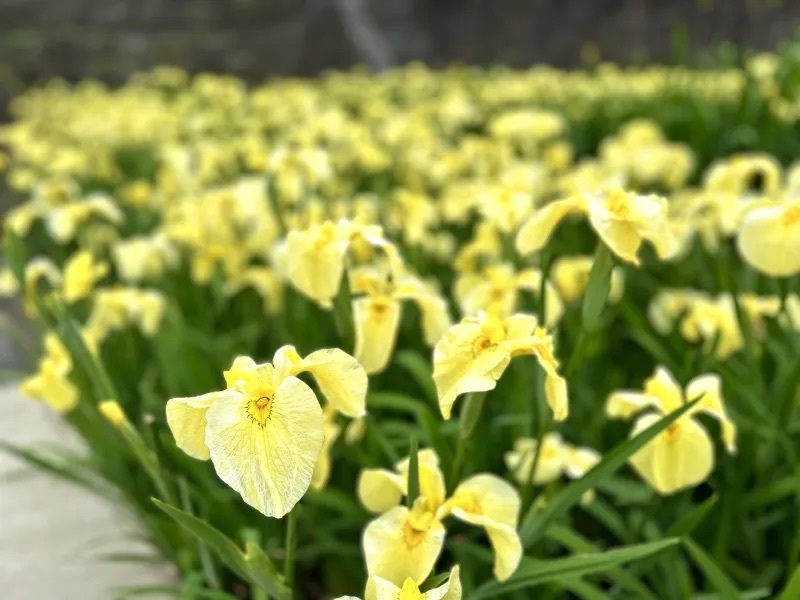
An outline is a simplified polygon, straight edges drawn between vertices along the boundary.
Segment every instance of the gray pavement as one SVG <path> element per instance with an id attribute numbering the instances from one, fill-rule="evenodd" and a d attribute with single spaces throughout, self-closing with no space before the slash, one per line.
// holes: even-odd
<path id="1" fill-rule="evenodd" d="M 176 575 L 167 565 L 111 561 L 103 557 L 114 554 L 153 555 L 152 550 L 135 540 L 136 524 L 117 507 L 85 490 L 32 469 L 0 450 L 0 597 L 4 600 L 111 600 L 121 597 L 124 587 L 174 585 Z M 21 396 L 14 385 L 0 386 L 0 440 L 27 448 L 56 443 L 78 451 L 83 448 L 77 436 L 45 406 Z M 165 598 L 164 593 L 138 597 Z"/>

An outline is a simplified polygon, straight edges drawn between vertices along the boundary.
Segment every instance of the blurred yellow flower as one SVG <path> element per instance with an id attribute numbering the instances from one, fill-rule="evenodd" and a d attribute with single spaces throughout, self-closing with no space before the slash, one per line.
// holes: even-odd
<path id="1" fill-rule="evenodd" d="M 434 371 L 433 375 L 437 390 L 440 409 L 444 418 L 449 420 L 456 397 L 466 393 L 492 390 L 514 356 L 534 355 L 546 373 L 545 386 L 546 397 L 556 420 L 566 419 L 568 411 L 567 382 L 558 372 L 559 364 L 553 353 L 553 337 L 543 328 L 538 326 L 536 317 L 520 313 L 502 319 L 490 313 L 482 313 L 475 317 L 467 317 L 449 329 L 435 347 L 433 357 Z"/>
<path id="2" fill-rule="evenodd" d="M 541 271 L 534 269 L 525 269 L 516 273 L 512 265 L 505 263 L 484 266 L 482 271 L 474 273 L 465 273 L 458 277 L 455 283 L 453 293 L 464 315 L 473 316 L 482 311 L 495 313 L 501 316 L 508 316 L 518 309 L 520 291 L 526 290 L 538 295 L 541 301 L 543 283 Z M 550 326 L 558 322 L 563 313 L 563 302 L 553 285 L 548 280 L 544 285 L 546 317 L 546 325 Z"/>
<path id="3" fill-rule="evenodd" d="M 434 345 L 450 326 L 451 322 L 445 299 L 428 284 L 409 274 L 400 275 L 397 279 L 377 269 L 361 268 L 351 274 L 350 288 L 354 298 L 352 306 L 355 329 L 355 356 L 369 374 L 379 373 L 386 368 L 395 345 L 400 321 L 402 301 L 412 300 L 421 310 L 424 342 L 430 346 Z"/>
<path id="4" fill-rule="evenodd" d="M 600 454 L 591 448 L 575 446 L 564 441 L 558 433 L 550 432 L 544 436 L 541 453 L 536 464 L 536 472 L 531 479 L 531 473 L 538 450 L 538 440 L 531 438 L 519 438 L 514 441 L 513 450 L 505 453 L 505 461 L 506 465 L 520 484 L 526 484 L 530 482 L 540 485 L 552 482 L 565 474 L 574 479 L 582 476 L 600 460 Z"/>
<path id="5" fill-rule="evenodd" d="M 21 385 L 21 391 L 26 395 L 41 400 L 56 412 L 65 413 L 75 408 L 79 399 L 79 390 L 67 377 L 72 370 L 72 361 L 68 352 L 54 333 L 46 333 L 44 340 L 45 355 L 39 362 L 38 371 L 32 376 L 24 380 Z"/>
<path id="6" fill-rule="evenodd" d="M 635 265 L 639 265 L 638 251 L 643 241 L 647 240 L 653 245 L 659 258 L 668 260 L 677 250 L 677 243 L 669 227 L 667 216 L 667 203 L 665 199 L 654 195 L 641 195 L 618 189 L 594 194 L 584 194 L 551 203 L 536 211 L 521 227 L 516 237 L 516 248 L 520 254 L 525 255 L 539 250 L 546 244 L 555 228 L 568 214 L 576 212 L 585 214 L 600 238 L 617 256 Z"/>
<path id="7" fill-rule="evenodd" d="M 694 486 L 705 480 L 713 469 L 714 461 L 713 445 L 707 433 L 693 417 L 699 413 L 709 414 L 720 422 L 723 441 L 728 452 L 736 452 L 736 427 L 727 414 L 723 405 L 720 377 L 714 374 L 701 375 L 688 382 L 684 393 L 668 371 L 660 366 L 653 376 L 646 381 L 643 392 L 628 390 L 614 392 L 609 396 L 606 407 L 607 414 L 614 418 L 630 419 L 645 409 L 655 411 L 638 417 L 631 432 L 633 437 L 688 401 L 701 399 L 693 409 L 673 423 L 630 458 L 630 463 L 640 476 L 662 495 L 668 495 L 685 488 Z"/>
<path id="8" fill-rule="evenodd" d="M 66 302 L 71 303 L 84 298 L 90 295 L 96 282 L 104 277 L 108 271 L 108 264 L 96 260 L 89 251 L 82 250 L 75 253 L 67 262 L 64 268 L 63 279 L 63 294 Z"/>
<path id="9" fill-rule="evenodd" d="M 737 241 L 739 251 L 745 261 L 759 271 L 774 277 L 788 277 L 800 273 L 800 200 L 781 203 L 758 204 L 746 212 L 742 220 Z"/>

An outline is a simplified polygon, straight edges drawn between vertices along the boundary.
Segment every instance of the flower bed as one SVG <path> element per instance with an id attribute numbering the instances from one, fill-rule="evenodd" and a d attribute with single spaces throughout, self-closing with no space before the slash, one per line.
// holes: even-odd
<path id="1" fill-rule="evenodd" d="M 113 91 L 93 82 L 47 85 L 15 100 L 15 120 L 0 131 L 0 159 L 9 187 L 25 199 L 5 219 L 6 265 L 0 283 L 43 328 L 43 349 L 38 369 L 21 384 L 24 392 L 63 414 L 91 446 L 89 461 L 25 454 L 35 464 L 91 488 L 110 489 L 137 513 L 151 541 L 183 574 L 182 598 L 325 598 L 347 593 L 369 598 L 495 598 L 499 597 L 682 598 L 709 591 L 722 598 L 796 596 L 800 536 L 797 510 L 800 359 L 800 168 L 789 165 L 799 149 L 791 56 L 787 57 L 757 56 L 743 70 L 621 69 L 606 64 L 592 72 L 404 68 L 381 74 L 332 73 L 312 81 L 286 79 L 251 88 L 235 78 L 156 69 Z"/>

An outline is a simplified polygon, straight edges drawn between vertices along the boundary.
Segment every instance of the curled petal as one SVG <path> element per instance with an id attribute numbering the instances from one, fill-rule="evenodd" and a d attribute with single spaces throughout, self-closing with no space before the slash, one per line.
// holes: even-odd
<path id="1" fill-rule="evenodd" d="M 168 401 L 166 405 L 166 416 L 168 425 L 176 441 L 176 445 L 188 455 L 201 460 L 208 460 L 210 457 L 205 438 L 206 434 L 207 412 L 211 405 L 218 399 L 226 399 L 230 401 L 238 401 L 241 397 L 240 392 L 228 391 L 226 392 L 215 392 L 195 397 L 181 398 L 175 398 Z"/>
<path id="2" fill-rule="evenodd" d="M 365 402 L 368 384 L 367 373 L 358 360 L 338 348 L 333 348 L 313 352 L 304 358 L 296 368 L 296 372 L 307 371 L 313 376 L 322 393 L 336 410 L 347 416 L 355 418 L 360 417 L 366 414 Z"/>
<path id="3" fill-rule="evenodd" d="M 267 409 L 262 409 L 253 416 L 251 401 L 245 394 L 230 395 L 217 398 L 207 412 L 206 440 L 211 458 L 219 477 L 241 495 L 244 501 L 266 515 L 279 518 L 288 513 L 307 491 L 323 441 L 323 416 L 317 398 L 307 385 L 295 377 L 288 377 L 278 387 Z"/>
<path id="4" fill-rule="evenodd" d="M 728 452 L 733 453 L 736 449 L 736 426 L 727 414 L 723 405 L 721 390 L 721 381 L 719 376 L 714 373 L 697 377 L 688 383 L 686 390 L 687 400 L 701 399 L 693 410 L 708 414 L 719 421 L 721 428 L 723 441 Z"/>
<path id="5" fill-rule="evenodd" d="M 534 213 L 521 227 L 516 238 L 516 249 L 520 254 L 525 255 L 539 250 L 546 244 L 557 225 L 570 213 L 584 210 L 584 203 L 577 199 L 565 199 L 550 203 Z"/>

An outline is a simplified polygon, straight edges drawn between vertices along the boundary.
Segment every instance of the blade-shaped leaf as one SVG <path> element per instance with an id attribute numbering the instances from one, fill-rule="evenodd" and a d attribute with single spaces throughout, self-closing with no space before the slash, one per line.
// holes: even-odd
<path id="1" fill-rule="evenodd" d="M 778 600 L 792 600 L 800 597 L 800 566 L 795 569 L 792 576 L 778 598 Z"/>
<path id="2" fill-rule="evenodd" d="M 593 488 L 601 481 L 613 473 L 625 464 L 629 457 L 692 408 L 699 400 L 694 400 L 667 415 L 634 437 L 623 442 L 607 453 L 599 463 L 582 477 L 574 481 L 560 491 L 543 510 L 537 513 L 534 504 L 528 511 L 523 519 L 520 531 L 521 540 L 526 548 L 541 537 L 551 521 L 579 502 L 584 493 Z"/>
<path id="3" fill-rule="evenodd" d="M 284 585 L 283 578 L 277 572 L 268 557 L 254 544 L 248 543 L 246 554 L 242 552 L 234 542 L 218 530 L 205 522 L 174 507 L 156 499 L 152 499 L 155 505 L 193 535 L 204 542 L 229 568 L 242 578 L 262 588 L 268 593 L 280 600 L 288 600 L 291 596 L 291 591 Z"/>
<path id="4" fill-rule="evenodd" d="M 687 514 L 682 517 L 677 521 L 667 530 L 666 535 L 671 536 L 680 536 L 687 535 L 693 531 L 706 517 L 716 505 L 718 499 L 718 495 L 714 494 Z"/>
<path id="5" fill-rule="evenodd" d="M 602 552 L 571 556 L 566 558 L 540 561 L 528 558 L 524 559 L 514 575 L 504 582 L 492 581 L 480 587 L 470 596 L 468 600 L 479 600 L 485 598 L 493 598 L 502 593 L 523 589 L 553 581 L 607 571 L 618 565 L 643 558 L 677 544 L 680 540 L 676 537 L 655 542 L 633 545 Z"/>
<path id="6" fill-rule="evenodd" d="M 735 585 L 728 577 L 715 561 L 699 546 L 689 538 L 683 538 L 682 542 L 687 551 L 695 563 L 705 575 L 708 580 L 711 584 L 716 589 L 721 600 L 737 600 L 741 598 L 741 594 Z"/>

